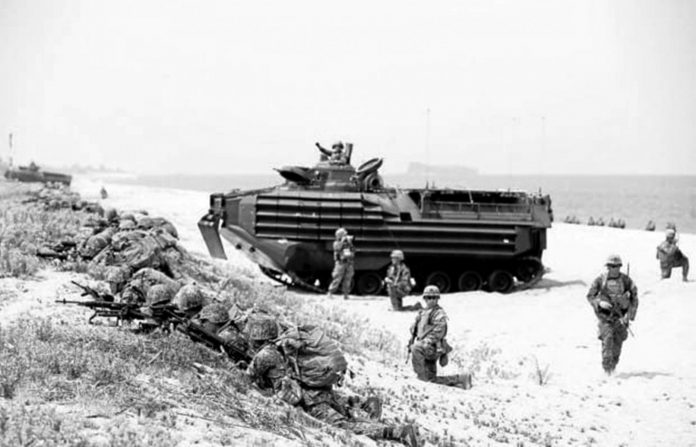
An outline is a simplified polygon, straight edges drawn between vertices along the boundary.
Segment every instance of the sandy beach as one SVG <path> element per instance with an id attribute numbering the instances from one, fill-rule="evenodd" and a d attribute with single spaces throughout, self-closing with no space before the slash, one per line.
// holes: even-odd
<path id="1" fill-rule="evenodd" d="M 696 282 L 682 283 L 679 270 L 668 280 L 660 280 L 655 248 L 664 237 L 663 233 L 561 224 L 557 222 L 549 231 L 544 263 L 549 271 L 535 288 L 505 295 L 482 292 L 446 294 L 440 301 L 449 316 L 449 341 L 455 348 L 450 364 L 441 373 L 453 374 L 465 369 L 474 372 L 474 388 L 467 391 L 418 382 L 404 360 L 408 329 L 416 314 L 392 312 L 385 296 L 354 297 L 349 300 L 327 300 L 324 296 L 288 292 L 331 313 L 346 313 L 392 333 L 403 345 L 404 358 L 351 357 L 351 368 L 356 374 L 350 386 L 373 389 L 385 398 L 384 416 L 398 420 L 413 420 L 429 433 L 438 433 L 443 445 L 578 445 L 619 446 L 696 445 L 696 327 L 691 320 L 696 311 Z M 640 307 L 614 376 L 606 377 L 601 368 L 595 316 L 585 298 L 590 282 L 604 270 L 603 262 L 610 253 L 619 253 L 639 289 Z M 96 179 L 76 178 L 73 188 L 88 200 L 96 200 L 102 183 L 110 193 L 102 205 L 123 210 L 146 209 L 175 223 L 184 246 L 194 253 L 207 254 L 196 224 L 207 209 L 207 193 L 103 183 Z M 262 283 L 267 281 L 256 267 L 228 246 L 228 261 Z M 3 308 L 3 320 L 25 313 L 41 312 L 40 304 Z M 679 233 L 679 244 L 686 255 L 696 254 L 696 235 Z M 20 293 L 16 303 L 30 298 Z M 42 282 L 50 283 L 50 273 Z M 409 297 L 407 304 L 419 298 Z"/>

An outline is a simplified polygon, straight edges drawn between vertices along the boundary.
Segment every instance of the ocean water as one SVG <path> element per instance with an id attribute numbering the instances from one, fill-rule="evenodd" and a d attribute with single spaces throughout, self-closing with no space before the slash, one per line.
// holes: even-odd
<path id="1" fill-rule="evenodd" d="M 629 228 L 644 228 L 649 220 L 655 221 L 658 231 L 664 229 L 667 222 L 674 222 L 680 232 L 696 233 L 696 176 L 595 176 L 525 175 L 506 176 L 498 175 L 476 175 L 454 180 L 433 179 L 437 187 L 481 189 L 516 189 L 536 192 L 540 191 L 551 196 L 556 222 L 562 222 L 566 216 L 574 215 L 585 224 L 590 217 L 608 222 L 611 218 L 624 220 Z M 118 180 L 119 182 L 209 192 L 222 192 L 237 188 L 246 189 L 270 186 L 282 183 L 282 178 L 276 174 L 246 174 L 242 175 L 173 175 L 143 176 Z M 404 174 L 384 175 L 385 183 L 402 187 L 425 187 L 425 178 Z"/>

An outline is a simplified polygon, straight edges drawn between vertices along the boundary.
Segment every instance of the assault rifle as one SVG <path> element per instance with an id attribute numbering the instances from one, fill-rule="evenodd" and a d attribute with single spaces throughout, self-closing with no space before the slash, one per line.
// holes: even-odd
<path id="1" fill-rule="evenodd" d="M 37 256 L 43 258 L 65 260 L 69 258 L 70 253 L 77 245 L 75 241 L 65 240 L 67 241 L 62 241 L 49 247 L 44 246 L 40 248 L 37 252 Z"/>
<path id="2" fill-rule="evenodd" d="M 93 297 L 94 301 L 82 301 L 56 300 L 55 302 L 65 304 L 73 304 L 89 308 L 95 311 L 88 321 L 92 325 L 94 317 L 114 317 L 121 321 L 143 320 L 150 321 L 152 327 L 173 328 L 186 335 L 195 342 L 203 344 L 213 350 L 224 353 L 235 362 L 243 361 L 248 363 L 251 359 L 246 352 L 230 344 L 226 344 L 224 340 L 198 323 L 191 321 L 190 315 L 182 313 L 172 304 L 153 305 L 145 307 L 140 304 L 115 302 L 113 296 L 109 294 L 101 294 L 90 287 L 71 281 L 83 290 L 82 296 L 88 295 Z"/>
<path id="3" fill-rule="evenodd" d="M 82 291 L 81 296 L 91 296 L 94 300 L 101 301 L 101 300 L 113 302 L 115 298 L 110 294 L 103 294 L 92 288 L 88 286 L 79 283 L 75 281 L 71 280 L 71 283 L 79 287 Z"/>
<path id="4" fill-rule="evenodd" d="M 140 311 L 138 305 L 130 303 L 121 303 L 105 300 L 81 301 L 67 300 L 63 299 L 61 300 L 55 300 L 56 303 L 76 305 L 86 307 L 92 309 L 93 313 L 88 320 L 89 324 L 94 324 L 92 320 L 96 317 L 114 317 L 121 321 L 130 321 L 136 319 L 147 319 L 151 317 Z"/>
<path id="5" fill-rule="evenodd" d="M 93 313 L 88 320 L 89 324 L 93 324 L 94 317 L 115 317 L 119 321 L 130 321 L 136 319 L 146 319 L 150 317 L 138 309 L 141 307 L 133 303 L 123 303 L 115 302 L 114 297 L 109 294 L 102 294 L 90 287 L 79 283 L 75 281 L 70 281 L 82 290 L 81 296 L 90 296 L 94 299 L 90 301 L 78 301 L 62 299 L 63 300 L 55 300 L 56 303 L 76 305 L 92 309 Z"/>
<path id="6" fill-rule="evenodd" d="M 189 338 L 195 342 L 200 343 L 215 351 L 222 352 L 236 362 L 242 361 L 248 363 L 251 359 L 247 352 L 236 347 L 231 344 L 226 344 L 224 340 L 214 333 L 208 330 L 201 325 L 184 316 L 170 306 L 162 309 L 162 316 L 164 320 L 172 323 L 176 330 L 189 336 Z"/>

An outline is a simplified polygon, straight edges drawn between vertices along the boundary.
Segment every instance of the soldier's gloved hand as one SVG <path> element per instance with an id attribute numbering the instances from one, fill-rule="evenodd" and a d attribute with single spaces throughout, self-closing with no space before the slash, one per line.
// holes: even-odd
<path id="1" fill-rule="evenodd" d="M 598 305 L 601 308 L 606 310 L 610 310 L 612 308 L 612 304 L 608 302 L 603 300 L 599 300 Z"/>
<path id="2" fill-rule="evenodd" d="M 627 326 L 629 323 L 629 316 L 627 313 L 620 318 L 620 323 L 625 326 Z"/>

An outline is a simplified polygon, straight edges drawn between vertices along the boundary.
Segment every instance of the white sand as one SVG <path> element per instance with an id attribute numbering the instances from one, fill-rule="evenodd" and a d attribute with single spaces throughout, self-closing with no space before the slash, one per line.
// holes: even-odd
<path id="1" fill-rule="evenodd" d="M 521 441 L 526 445 L 584 445 L 679 446 L 696 445 L 696 282 L 683 283 L 678 269 L 670 280 L 660 281 L 655 249 L 664 234 L 632 230 L 557 224 L 548 233 L 548 246 L 543 261 L 550 270 L 536 288 L 507 295 L 478 292 L 445 295 L 440 302 L 450 317 L 449 340 L 455 348 L 453 360 L 444 373 L 457 373 L 457 364 L 483 345 L 500 352 L 486 355 L 484 364 L 503 371 L 477 374 L 472 391 L 466 391 L 417 382 L 409 368 L 401 364 L 388 367 L 381 364 L 353 365 L 356 370 L 371 373 L 357 376 L 356 384 L 371 384 L 392 395 L 384 414 L 402 418 L 407 414 L 428 429 L 442 434 L 445 430 L 478 446 Z M 596 320 L 584 297 L 591 282 L 603 269 L 604 260 L 609 253 L 620 253 L 638 287 L 641 300 L 637 318 L 632 326 L 635 336 L 628 338 L 615 375 L 608 378 L 601 371 L 599 342 L 596 338 Z M 207 211 L 208 195 L 204 193 L 122 185 L 105 184 L 110 196 L 103 205 L 124 209 L 145 209 L 171 220 L 179 230 L 183 244 L 193 252 L 207 253 L 195 223 Z M 327 303 L 323 297 L 307 295 L 308 300 L 353 312 L 398 335 L 405 342 L 415 314 L 390 312 L 387 297 L 362 297 L 350 301 L 336 300 Z M 73 186 L 85 199 L 96 200 L 101 182 L 78 177 Z M 680 234 L 680 246 L 687 255 L 696 256 L 696 235 Z M 536 384 L 534 357 L 542 367 L 549 366 L 550 378 L 544 386 Z M 255 272 L 255 267 L 227 246 L 230 261 Z M 495 428 L 499 422 L 507 428 Z"/>

